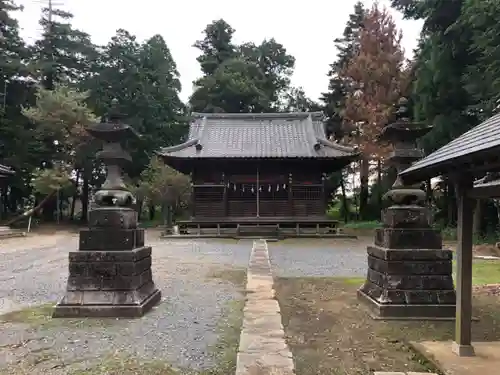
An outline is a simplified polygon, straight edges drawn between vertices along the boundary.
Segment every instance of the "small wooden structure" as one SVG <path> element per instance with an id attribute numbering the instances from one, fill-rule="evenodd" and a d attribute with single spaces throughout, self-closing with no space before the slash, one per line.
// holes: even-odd
<path id="1" fill-rule="evenodd" d="M 487 198 L 500 197 L 500 132 L 500 114 L 497 114 L 431 154 L 398 174 L 405 184 L 410 184 L 440 175 L 447 175 L 454 180 L 456 187 L 458 207 L 458 244 L 456 256 L 457 266 L 457 278 L 456 282 L 457 292 L 455 341 L 452 349 L 458 356 L 471 356 L 475 354 L 471 341 L 472 306 L 473 218 L 474 200 L 478 198 Z M 476 179 L 486 175 L 482 180 Z"/>
<path id="2" fill-rule="evenodd" d="M 310 227 L 314 230 L 334 226 L 336 221 L 326 219 L 325 215 L 330 194 L 326 179 L 326 174 L 340 169 L 351 162 L 357 155 L 354 149 L 328 140 L 325 135 L 322 112 L 308 113 L 228 114 L 193 113 L 188 138 L 185 143 L 161 149 L 159 154 L 166 164 L 183 173 L 191 175 L 193 185 L 192 196 L 192 216 L 190 220 L 177 223 L 182 228 L 194 228 L 200 233 L 205 229 L 216 230 L 218 235 L 235 231 L 239 234 L 254 232 L 257 227 L 260 231 L 278 232 L 284 228 L 290 229 L 292 233 L 300 233 L 300 227 Z"/>
<path id="3" fill-rule="evenodd" d="M 3 193 L 4 189 L 7 189 L 8 183 L 8 178 L 16 173 L 12 169 L 4 165 L 0 164 L 0 219 L 4 219 L 4 203 L 3 199 L 4 195 Z M 0 238 L 6 238 L 20 235 L 19 233 L 6 226 L 0 226 Z"/>
<path id="4" fill-rule="evenodd" d="M 5 186 L 6 180 L 8 176 L 14 175 L 14 171 L 10 168 L 4 165 L 0 164 L 0 188 L 4 186 Z"/>

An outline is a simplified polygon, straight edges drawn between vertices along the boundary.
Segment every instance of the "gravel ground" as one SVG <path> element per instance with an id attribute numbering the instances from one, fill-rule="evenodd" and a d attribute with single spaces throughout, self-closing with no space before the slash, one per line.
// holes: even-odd
<path id="1" fill-rule="evenodd" d="M 366 246 L 370 243 L 371 239 L 361 239 L 357 240 L 345 239 L 293 239 L 277 242 L 268 242 L 272 270 L 275 276 L 284 277 L 307 277 L 311 276 L 326 277 L 330 276 L 343 277 L 362 277 L 366 276 L 367 268 L 367 263 Z"/>
<path id="2" fill-rule="evenodd" d="M 208 348 L 218 340 L 218 324 L 224 317 L 229 302 L 243 299 L 240 289 L 229 282 L 207 276 L 215 270 L 234 268 L 246 268 L 252 243 L 245 241 L 168 241 L 151 238 L 147 243 L 153 247 L 153 269 L 154 279 L 163 296 L 162 303 L 145 317 L 135 320 L 52 320 L 43 324 L 22 325 L 7 323 L 0 324 L 0 367 L 12 362 L 27 359 L 37 362 L 38 373 L 64 374 L 66 370 L 60 363 L 82 362 L 84 366 L 97 358 L 115 353 L 127 355 L 136 355 L 141 358 L 166 361 L 177 367 L 205 368 L 213 365 L 213 358 Z M 0 247 L 0 290 L 1 312 L 18 309 L 23 306 L 57 301 L 62 295 L 65 287 L 67 274 L 67 252 L 77 247 L 77 236 L 66 235 L 51 247 L 42 247 L 13 251 Z"/>

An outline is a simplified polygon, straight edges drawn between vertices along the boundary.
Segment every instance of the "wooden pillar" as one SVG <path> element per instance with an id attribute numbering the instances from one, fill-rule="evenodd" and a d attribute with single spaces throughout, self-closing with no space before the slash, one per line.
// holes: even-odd
<path id="1" fill-rule="evenodd" d="M 456 279 L 457 296 L 456 307 L 456 317 L 455 340 L 452 347 L 453 352 L 459 356 L 473 356 L 475 355 L 471 340 L 472 310 L 472 268 L 473 256 L 472 252 L 473 240 L 473 218 L 474 200 L 466 194 L 473 186 L 473 180 L 472 176 L 468 175 L 457 181 L 456 186 L 458 209 L 457 237 L 458 243 L 456 254 L 456 266 L 457 270 Z"/>
<path id="2" fill-rule="evenodd" d="M 222 180 L 224 185 L 223 198 L 223 203 L 224 207 L 223 212 L 224 217 L 228 217 L 228 177 L 225 172 L 224 174 L 223 172 L 223 176 Z"/>
<path id="3" fill-rule="evenodd" d="M 289 173 L 288 184 L 288 201 L 289 211 L 291 216 L 294 216 L 293 201 L 293 192 L 292 187 L 293 177 L 291 172 Z"/>
<path id="4" fill-rule="evenodd" d="M 321 198 L 322 208 L 323 214 L 325 214 L 328 207 L 328 200 L 326 194 L 326 177 L 325 173 L 322 173 L 321 178 L 322 187 L 321 188 Z"/>
<path id="5" fill-rule="evenodd" d="M 195 186 L 195 180 L 194 182 L 195 174 L 193 169 L 190 174 L 191 182 L 191 189 L 192 187 L 191 194 L 191 217 L 196 217 L 196 198 L 195 189 L 194 184 Z"/>

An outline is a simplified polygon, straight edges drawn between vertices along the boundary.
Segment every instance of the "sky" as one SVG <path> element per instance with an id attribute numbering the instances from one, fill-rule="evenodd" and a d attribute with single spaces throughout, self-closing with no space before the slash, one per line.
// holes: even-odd
<path id="1" fill-rule="evenodd" d="M 94 44 L 105 45 L 120 27 L 137 36 L 140 42 L 156 34 L 162 34 L 176 62 L 181 78 L 182 87 L 181 98 L 186 101 L 192 92 L 193 81 L 201 75 L 197 60 L 198 50 L 192 47 L 193 43 L 203 37 L 202 32 L 205 27 L 214 20 L 222 18 L 235 29 L 234 43 L 251 42 L 259 43 L 265 39 L 274 38 L 286 48 L 288 53 L 296 57 L 296 66 L 292 81 L 293 86 L 301 86 L 312 100 L 317 100 L 322 92 L 326 91 L 328 83 L 327 72 L 336 55 L 333 40 L 341 36 L 349 15 L 353 11 L 356 0 L 312 0 L 295 2 L 283 0 L 254 0 L 245 2 L 230 0 L 183 0 L 178 1 L 150 0 L 53 0 L 55 7 L 74 13 L 73 26 L 90 34 Z M 20 24 L 22 37 L 29 43 L 39 38 L 42 30 L 38 23 L 42 8 L 48 4 L 48 0 L 17 0 L 18 5 L 24 5 L 24 11 L 14 14 Z M 403 46 L 408 57 L 412 56 L 421 28 L 421 22 L 404 20 L 398 12 L 391 10 L 392 15 L 403 32 Z M 389 0 L 380 0 L 381 5 L 389 6 Z M 365 5 L 371 6 L 372 0 L 364 0 Z"/>

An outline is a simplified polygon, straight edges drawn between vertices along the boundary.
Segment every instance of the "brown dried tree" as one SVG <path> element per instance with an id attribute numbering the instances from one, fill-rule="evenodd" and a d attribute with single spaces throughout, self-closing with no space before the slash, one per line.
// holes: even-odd
<path id="1" fill-rule="evenodd" d="M 366 210 L 369 192 L 368 188 L 369 170 L 370 160 L 379 160 L 379 166 L 389 150 L 388 146 L 379 144 L 376 140 L 382 129 L 390 120 L 393 107 L 403 92 L 406 79 L 404 51 L 401 46 L 402 32 L 398 30 L 392 17 L 385 7 L 381 8 L 376 2 L 365 17 L 363 27 L 359 35 L 356 52 L 345 68 L 342 73 L 343 77 L 349 84 L 351 89 L 346 99 L 345 109 L 343 113 L 344 125 L 350 134 L 351 142 L 357 144 L 362 154 L 360 165 L 360 202 L 359 213 L 362 220 L 366 218 Z"/>

